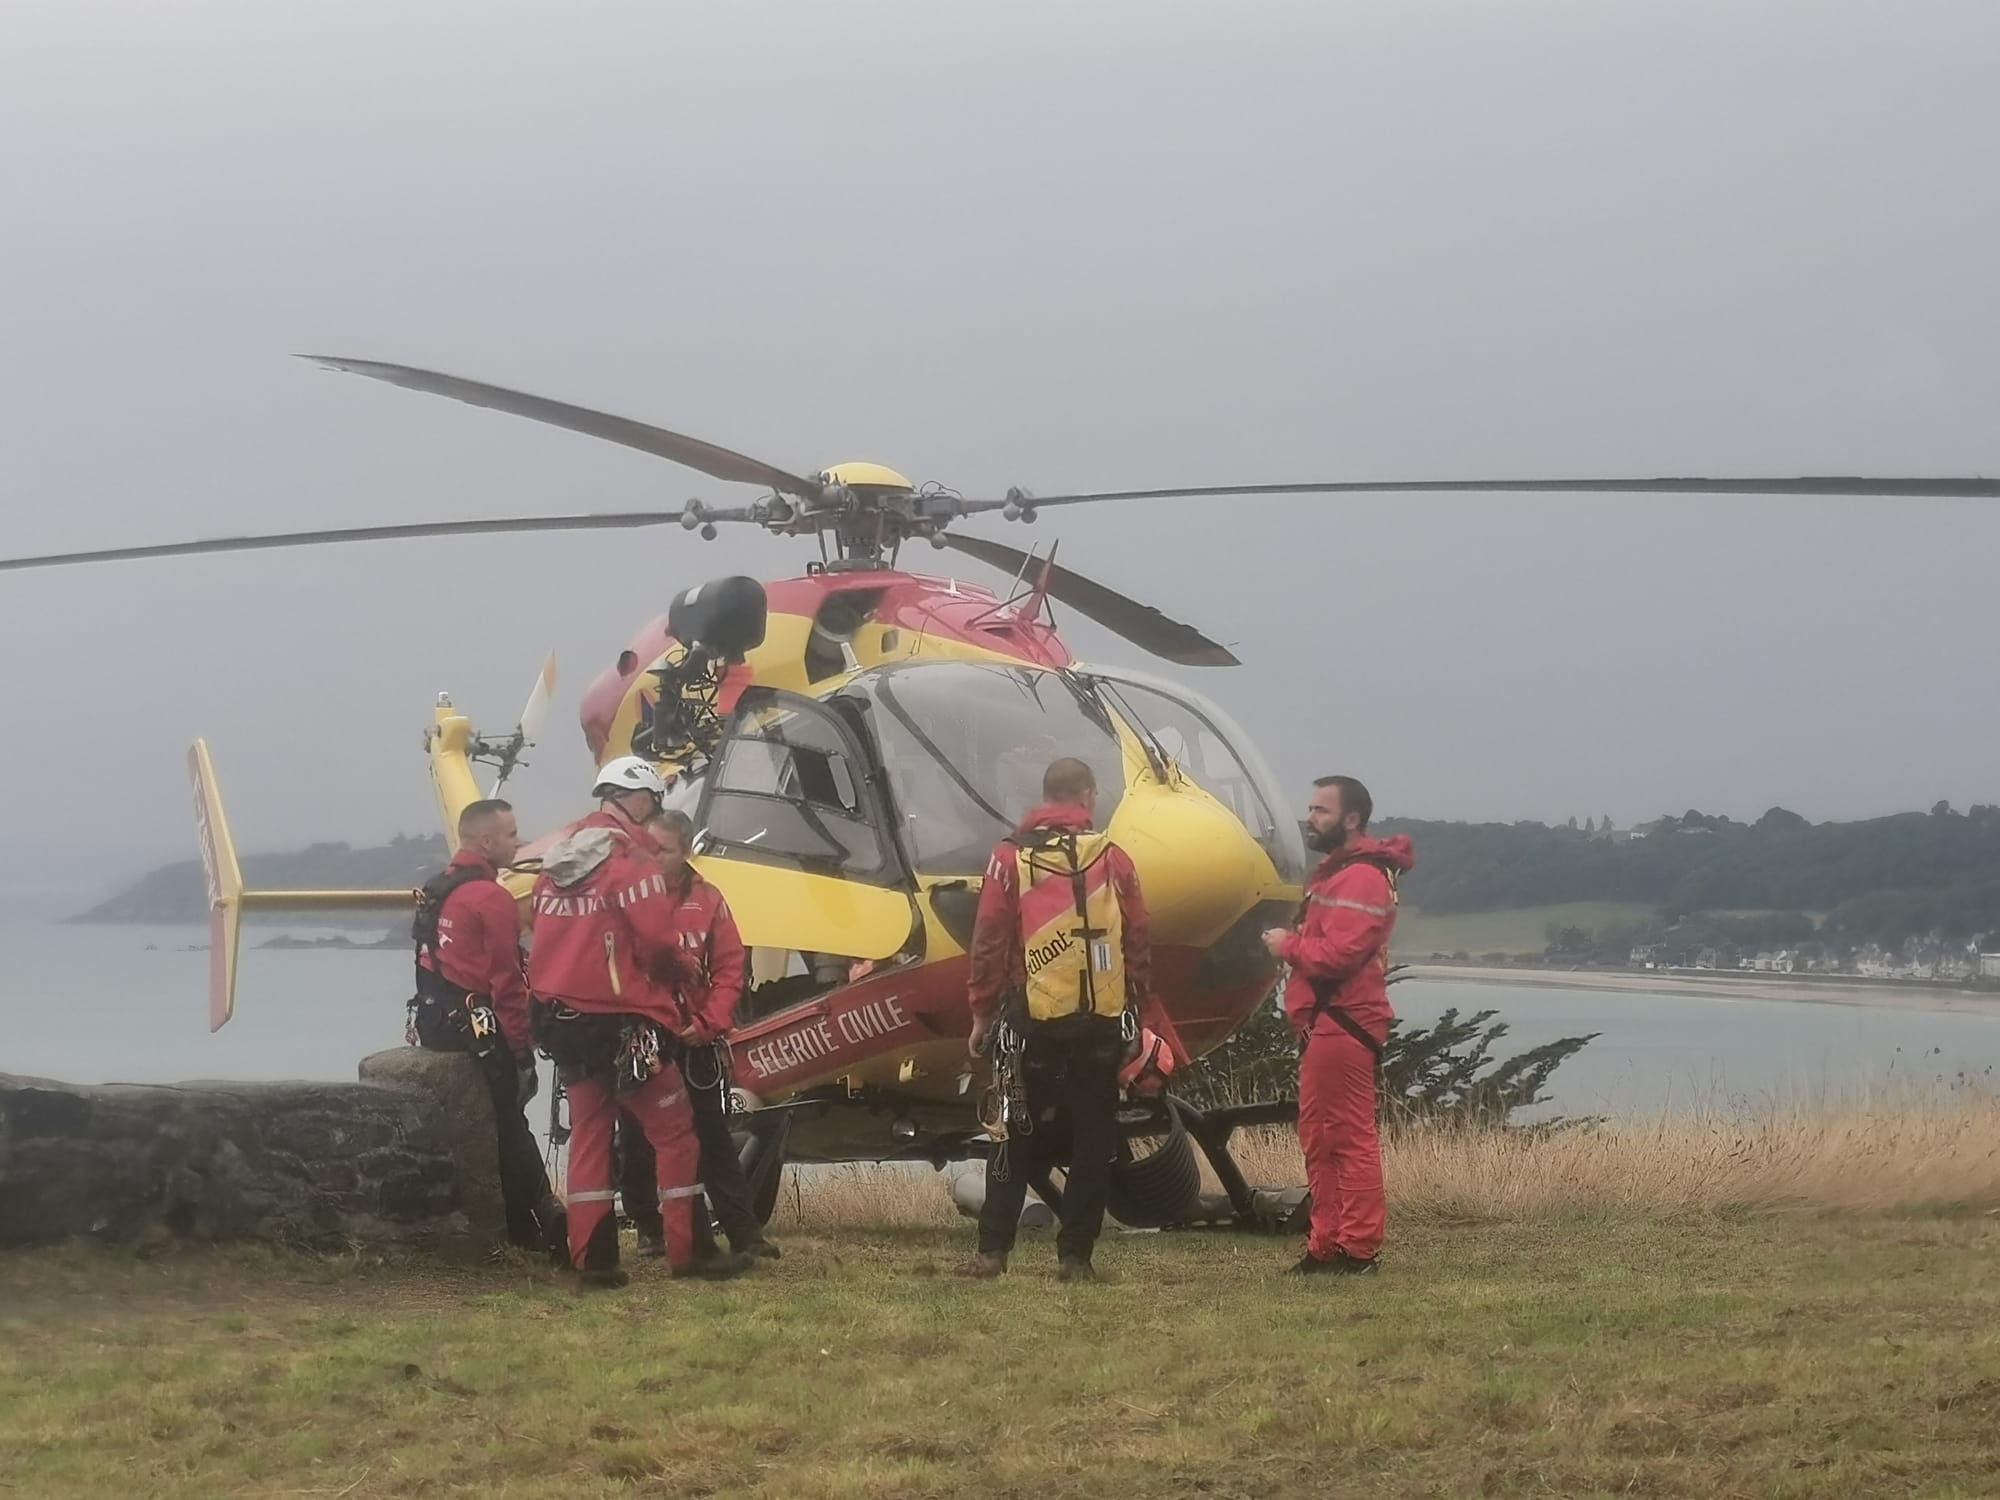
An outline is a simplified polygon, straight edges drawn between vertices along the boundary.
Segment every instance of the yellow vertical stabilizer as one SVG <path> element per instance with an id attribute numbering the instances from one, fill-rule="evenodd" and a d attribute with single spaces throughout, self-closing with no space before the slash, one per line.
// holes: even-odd
<path id="1" fill-rule="evenodd" d="M 198 739 L 189 751 L 189 768 L 195 794 L 195 812 L 208 898 L 210 930 L 210 1030 L 217 1030 L 232 1017 L 242 914 L 255 909 L 310 911 L 414 910 L 414 890 L 320 890 L 252 891 L 245 888 L 206 743 Z"/>

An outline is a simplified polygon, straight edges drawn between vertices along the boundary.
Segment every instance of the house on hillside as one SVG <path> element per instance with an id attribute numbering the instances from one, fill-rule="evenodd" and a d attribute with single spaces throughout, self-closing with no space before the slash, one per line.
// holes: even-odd
<path id="1" fill-rule="evenodd" d="M 1932 969 L 1932 976 L 1935 980 L 1957 983 L 1962 983 L 1974 977 L 1977 972 L 1976 958 L 1959 951 L 1949 949 L 1936 959 Z"/>
<path id="2" fill-rule="evenodd" d="M 1665 944 L 1660 944 L 1636 945 L 1631 949 L 1628 960 L 1630 966 L 1651 969 L 1659 968 L 1665 961 Z"/>
<path id="3" fill-rule="evenodd" d="M 1899 966 L 1894 958 L 1883 951 L 1879 946 L 1870 944 L 1857 951 L 1854 962 L 1854 972 L 1863 978 L 1886 979 L 1899 977 L 1898 970 Z"/>
<path id="4" fill-rule="evenodd" d="M 2000 952 L 1986 952 L 1979 954 L 1979 974 L 1981 978 L 2000 979 Z"/>

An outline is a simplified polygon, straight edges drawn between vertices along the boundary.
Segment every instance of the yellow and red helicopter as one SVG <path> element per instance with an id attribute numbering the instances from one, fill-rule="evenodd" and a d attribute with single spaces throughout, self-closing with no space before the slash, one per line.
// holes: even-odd
<path id="1" fill-rule="evenodd" d="M 460 377 L 400 365 L 313 356 L 320 364 L 610 440 L 764 492 L 748 505 L 410 524 L 237 537 L 0 561 L 1 569 L 396 538 L 676 525 L 710 539 L 726 524 L 819 543 L 804 575 L 771 582 L 725 577 L 688 590 L 642 629 L 582 697 L 582 731 L 598 762 L 637 753 L 658 764 L 699 831 L 698 868 L 725 893 L 752 954 L 752 976 L 729 1039 L 751 1174 L 768 1213 L 782 1161 L 947 1160 L 980 1152 L 986 1129 L 968 1099 L 966 955 L 986 859 L 1037 797 L 1042 770 L 1055 757 L 1078 756 L 1097 770 L 1103 823 L 1134 859 L 1151 913 L 1157 993 L 1195 1056 L 1213 1050 L 1270 997 L 1277 974 L 1257 935 L 1292 912 L 1307 868 L 1298 823 L 1256 746 L 1220 709 L 1184 684 L 1137 671 L 1079 663 L 1057 633 L 1051 605 L 1062 605 L 1177 666 L 1231 666 L 1235 656 L 1204 634 L 1055 562 L 953 527 L 983 513 L 1031 524 L 1046 507 L 1178 497 L 1471 491 L 2000 497 L 2000 483 L 1984 479 L 1724 478 L 1353 481 L 1200 486 L 975 499 L 858 461 L 806 476 L 652 425 Z M 1127 1224 L 1271 1218 L 1273 1199 L 1248 1187 L 1227 1152 L 1234 1128 L 1291 1115 L 1282 1101 L 1205 1113 L 1171 1097 L 1130 1117 L 1130 1133 L 1153 1148 L 1122 1163 L 1111 1209 Z M 238 924 L 245 909 L 410 909 L 412 891 L 246 891 L 241 880 L 206 745 L 189 752 L 213 930 L 211 1028 L 233 1011 Z M 458 811 L 483 795 L 473 765 L 494 763 L 503 784 L 534 736 L 553 681 L 548 664 L 514 733 L 489 740 L 442 694 L 425 739 L 446 840 L 454 844 Z M 1006 593 L 898 566 L 903 545 L 918 542 L 971 557 L 1013 579 Z M 1225 1194 L 1203 1199 L 1193 1145 L 1209 1156 Z M 506 881 L 525 899 L 538 844 Z"/>

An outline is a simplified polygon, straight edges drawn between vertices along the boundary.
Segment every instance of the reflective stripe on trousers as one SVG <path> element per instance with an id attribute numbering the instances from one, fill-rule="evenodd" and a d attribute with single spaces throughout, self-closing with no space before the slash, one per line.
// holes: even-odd
<path id="1" fill-rule="evenodd" d="M 691 1107 L 677 1070 L 669 1065 L 638 1089 L 613 1098 L 607 1079 L 589 1076 L 566 1084 L 571 1114 L 568 1173 L 568 1231 L 572 1264 L 578 1269 L 604 1269 L 617 1265 L 616 1237 L 601 1229 L 611 1213 L 616 1191 L 612 1174 L 614 1123 L 621 1114 L 641 1130 L 652 1147 L 668 1260 L 676 1270 L 691 1264 L 694 1253 L 692 1208 L 699 1168 Z"/>

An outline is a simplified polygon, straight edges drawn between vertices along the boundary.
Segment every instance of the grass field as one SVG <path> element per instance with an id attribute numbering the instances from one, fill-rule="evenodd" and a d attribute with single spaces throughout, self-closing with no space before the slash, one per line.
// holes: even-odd
<path id="1" fill-rule="evenodd" d="M 170 1250 L 147 1261 L 94 1248 L 0 1257 L 0 1491 L 40 1496 L 882 1496 L 1687 1495 L 1692 1497 L 1995 1494 L 2000 1482 L 2000 1109 L 1971 1095 L 1926 1115 L 1856 1111 L 1822 1121 L 1685 1122 L 1544 1139 L 1428 1138 L 1391 1151 L 1392 1245 L 1376 1278 L 1284 1280 L 1295 1242 L 1231 1234 L 1113 1235 L 1099 1248 L 1106 1284 L 1058 1285 L 1048 1235 L 1029 1235 L 1004 1282 L 966 1285 L 948 1274 L 971 1238 L 931 1179 L 855 1173 L 802 1191 L 781 1210 L 786 1259 L 725 1287 L 673 1283 L 648 1266 L 623 1293 L 585 1294 L 525 1258 L 481 1271 L 243 1251 Z M 1248 1153 L 1282 1176 L 1284 1143 L 1268 1138 Z"/>
<path id="2" fill-rule="evenodd" d="M 1462 950 L 1475 959 L 1487 953 L 1540 955 L 1546 948 L 1548 925 L 1572 926 L 1594 931 L 1608 925 L 1640 922 L 1657 915 L 1657 909 L 1639 903 L 1604 902 L 1573 903 L 1485 912 L 1428 916 L 1417 909 L 1406 909 L 1398 915 L 1394 944 L 1397 959 L 1419 963 L 1435 952 L 1448 955 Z"/>

